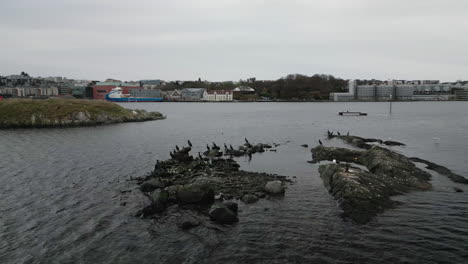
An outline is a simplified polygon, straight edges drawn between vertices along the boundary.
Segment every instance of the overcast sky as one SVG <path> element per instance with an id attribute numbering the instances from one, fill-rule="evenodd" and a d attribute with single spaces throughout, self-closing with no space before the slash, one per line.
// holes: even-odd
<path id="1" fill-rule="evenodd" d="M 237 80 L 252 77 L 259 79 L 277 79 L 290 73 L 313 74 L 318 73 L 331 74 L 342 78 L 411 79 L 439 79 L 448 81 L 468 78 L 468 0 L 462 0 L 232 0 L 200 0 L 194 1 L 170 0 L 0 0 L 0 75 L 16 74 L 24 70 L 34 76 L 59 76 L 99 80 L 110 78 L 125 80 L 153 79 L 186 80 L 201 78 L 205 80 Z"/>

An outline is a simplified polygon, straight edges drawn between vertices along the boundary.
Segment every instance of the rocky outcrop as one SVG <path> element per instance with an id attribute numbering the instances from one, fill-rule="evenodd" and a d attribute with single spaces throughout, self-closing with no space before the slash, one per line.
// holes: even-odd
<path id="1" fill-rule="evenodd" d="M 312 155 L 312 163 L 314 163 L 325 160 L 332 161 L 334 160 L 346 162 L 356 162 L 357 160 L 363 153 L 362 151 L 350 150 L 350 149 L 334 147 L 327 147 L 319 145 L 311 149 Z"/>
<path id="2" fill-rule="evenodd" d="M 381 140 L 382 139 L 369 138 L 365 138 L 357 136 L 351 135 L 335 135 L 329 131 L 328 136 L 329 139 L 333 138 L 337 138 L 340 139 L 353 146 L 364 149 L 369 149 L 374 145 L 368 143 L 376 143 L 383 144 L 389 146 L 405 146 L 405 144 L 398 142 L 389 140 L 385 141 Z"/>
<path id="3" fill-rule="evenodd" d="M 134 110 L 126 109 L 117 104 L 101 100 L 69 99 L 57 99 L 39 100 L 18 99 L 14 100 L 6 100 L 0 103 L 0 128 L 40 128 L 90 126 L 128 122 L 139 122 L 162 119 L 166 118 L 161 113 L 155 112 L 148 112 L 144 110 Z"/>
<path id="4" fill-rule="evenodd" d="M 410 160 L 416 162 L 422 163 L 427 165 L 426 168 L 437 172 L 440 174 L 447 176 L 452 181 L 457 183 L 468 184 L 468 179 L 462 176 L 452 172 L 451 170 L 445 167 L 429 161 L 422 159 L 414 157 L 411 157 Z"/>
<path id="5" fill-rule="evenodd" d="M 374 145 L 369 149 L 364 151 L 348 150 L 350 149 L 319 146 L 312 149 L 313 161 L 332 160 L 335 164 L 321 165 L 319 171 L 326 187 L 330 192 L 340 203 L 341 208 L 344 210 L 344 215 L 359 223 L 365 223 L 378 213 L 383 212 L 386 208 L 390 208 L 396 204 L 390 200 L 390 196 L 416 190 L 422 191 L 431 189 L 430 178 L 430 174 L 418 168 L 405 156 L 385 148 Z M 349 163 L 355 163 L 366 167 L 368 171 L 357 168 L 350 167 Z"/>
<path id="6" fill-rule="evenodd" d="M 343 216 L 351 219 L 360 224 L 367 223 L 376 215 L 389 208 L 394 207 L 396 203 L 390 199 L 391 195 L 395 194 L 395 190 L 387 183 L 388 177 L 367 172 L 357 168 L 351 167 L 346 170 L 345 164 L 328 164 L 319 166 L 320 177 L 323 179 L 324 184 L 327 189 L 338 202 L 343 211 Z"/>
<path id="7" fill-rule="evenodd" d="M 234 199 L 241 200 L 245 203 L 254 203 L 259 199 L 271 195 L 284 194 L 286 177 L 270 174 L 241 171 L 236 161 L 219 157 L 204 158 L 200 153 L 196 158 L 190 155 L 191 146 L 179 148 L 177 145 L 175 150 L 171 152 L 171 159 L 164 161 L 157 161 L 154 169 L 147 177 L 138 179 L 140 190 L 148 196 L 153 203 L 136 213 L 140 216 L 147 217 L 161 212 L 173 205 L 188 207 L 208 216 L 215 222 L 225 224 L 235 222 L 232 213 L 237 220 L 237 204 L 229 201 Z M 215 143 L 208 151 L 218 150 Z M 216 201 L 217 205 L 209 210 L 207 209 Z M 267 185 L 271 187 L 265 189 Z"/>

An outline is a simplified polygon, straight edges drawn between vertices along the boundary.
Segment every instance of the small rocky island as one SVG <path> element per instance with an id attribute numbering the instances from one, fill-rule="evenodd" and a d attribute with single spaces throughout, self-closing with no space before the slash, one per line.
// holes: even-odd
<path id="1" fill-rule="evenodd" d="M 69 99 L 10 99 L 0 101 L 0 128 L 39 128 L 89 126 L 127 122 L 138 122 L 163 119 L 165 118 L 161 113 L 155 112 L 149 112 L 142 110 L 129 110 L 117 104 L 101 100 Z"/>
<path id="2" fill-rule="evenodd" d="M 246 144 L 236 149 L 226 146 L 223 152 L 214 142 L 211 147 L 207 145 L 207 150 L 203 153 L 199 153 L 195 158 L 190 153 L 192 148 L 190 140 L 187 147 L 178 147 L 170 153 L 171 159 L 164 161 L 157 161 L 153 171 L 145 177 L 137 179 L 141 190 L 150 200 L 150 204 L 138 212 L 136 216 L 147 217 L 152 217 L 163 212 L 171 206 L 175 206 L 196 211 L 206 216 L 216 223 L 221 224 L 232 224 L 238 221 L 237 212 L 238 204 L 234 201 L 239 200 L 246 204 L 254 203 L 260 199 L 265 198 L 285 195 L 285 184 L 290 181 L 284 176 L 261 173 L 250 172 L 239 170 L 239 165 L 231 156 L 249 155 L 264 151 L 264 147 L 271 147 L 265 144 L 252 145 L 246 139 Z M 180 227 L 184 229 L 196 226 L 199 221 L 182 221 Z M 224 158 L 224 154 L 231 157 Z"/>
<path id="3" fill-rule="evenodd" d="M 391 196 L 412 191 L 424 191 L 429 190 L 433 187 L 430 182 L 432 176 L 427 172 L 417 167 L 412 161 L 427 164 L 427 168 L 446 176 L 453 181 L 459 183 L 468 183 L 467 179 L 450 171 L 449 169 L 431 162 L 416 158 L 410 158 L 380 145 L 395 146 L 404 146 L 404 144 L 393 141 L 384 141 L 377 139 L 369 139 L 348 135 L 344 136 L 340 135 L 336 136 L 328 131 L 328 138 L 338 138 L 353 146 L 365 150 L 353 150 L 345 148 L 327 147 L 322 144 L 312 149 L 312 163 L 323 161 L 330 161 L 334 163 L 319 165 L 319 172 L 325 186 L 330 193 L 338 202 L 343 211 L 343 216 L 361 224 L 369 222 L 373 217 L 389 208 L 393 208 L 398 202 L 391 200 Z"/>

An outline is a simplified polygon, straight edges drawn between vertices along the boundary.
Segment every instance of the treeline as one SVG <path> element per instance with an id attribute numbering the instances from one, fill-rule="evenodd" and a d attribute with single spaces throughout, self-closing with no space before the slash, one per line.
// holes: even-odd
<path id="1" fill-rule="evenodd" d="M 318 74 L 311 76 L 296 74 L 291 74 L 279 79 L 270 81 L 258 80 L 251 78 L 234 82 L 230 81 L 224 82 L 209 82 L 199 79 L 198 81 L 178 82 L 176 81 L 167 83 L 161 87 L 164 90 L 168 90 L 188 88 L 204 88 L 210 90 L 231 90 L 239 86 L 247 86 L 255 89 L 257 97 L 261 97 L 273 99 L 294 100 L 328 100 L 331 92 L 343 92 L 347 91 L 347 80 L 335 77 L 331 75 Z"/>

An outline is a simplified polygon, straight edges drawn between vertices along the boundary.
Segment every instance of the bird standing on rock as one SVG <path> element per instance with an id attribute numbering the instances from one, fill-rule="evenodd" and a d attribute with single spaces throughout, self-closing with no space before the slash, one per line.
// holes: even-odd
<path id="1" fill-rule="evenodd" d="M 323 144 L 321 140 L 319 139 L 318 141 L 321 146 L 323 146 Z"/>
<path id="2" fill-rule="evenodd" d="M 336 134 L 341 135 L 339 131 L 336 132 L 338 133 Z"/>
<path id="3" fill-rule="evenodd" d="M 192 146 L 192 144 L 190 140 L 188 140 L 188 144 L 191 148 Z"/>

